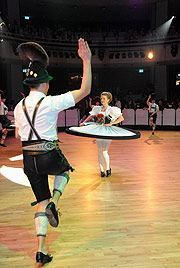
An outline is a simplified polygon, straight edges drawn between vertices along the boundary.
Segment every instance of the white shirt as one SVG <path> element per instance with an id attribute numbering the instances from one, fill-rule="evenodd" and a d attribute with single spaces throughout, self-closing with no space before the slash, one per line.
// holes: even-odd
<path id="1" fill-rule="evenodd" d="M 159 110 L 159 106 L 155 103 L 153 103 L 149 102 L 149 112 L 152 113 L 157 112 L 155 111 Z"/>
<path id="2" fill-rule="evenodd" d="M 121 109 L 121 101 L 119 100 L 117 100 L 115 104 L 115 106 Z"/>
<path id="3" fill-rule="evenodd" d="M 103 112 L 101 111 L 103 107 L 104 106 L 94 106 L 92 110 L 91 112 L 90 110 L 90 114 L 94 116 L 98 115 L 100 113 L 104 115 L 105 116 L 106 116 L 110 115 L 111 119 L 111 122 L 115 121 L 121 114 L 122 116 L 121 109 L 117 107 L 114 107 L 108 106 L 105 112 Z"/>
<path id="4" fill-rule="evenodd" d="M 30 118 L 31 120 L 36 104 L 42 97 L 46 97 L 42 101 L 39 107 L 36 115 L 35 122 L 34 126 L 38 133 L 42 140 L 43 139 L 54 141 L 58 139 L 57 134 L 57 120 L 59 112 L 74 106 L 75 102 L 74 98 L 71 92 L 55 96 L 46 96 L 44 93 L 36 91 L 30 91 L 30 93 L 25 100 L 25 105 Z M 15 121 L 15 125 L 18 129 L 18 133 L 22 141 L 27 141 L 29 134 L 31 128 L 27 120 L 22 107 L 22 99 L 16 106 L 14 111 Z M 32 141 L 37 139 L 33 132 Z"/>

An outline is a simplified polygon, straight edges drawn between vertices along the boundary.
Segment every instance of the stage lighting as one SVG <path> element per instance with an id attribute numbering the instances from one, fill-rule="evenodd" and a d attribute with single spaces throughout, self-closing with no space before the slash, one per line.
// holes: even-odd
<path id="1" fill-rule="evenodd" d="M 29 20 L 31 18 L 28 16 L 24 16 L 25 20 Z"/>
<path id="2" fill-rule="evenodd" d="M 69 78 L 72 80 L 76 80 L 81 79 L 81 76 L 80 75 L 76 75 Z"/>
<path id="3" fill-rule="evenodd" d="M 171 53 L 173 57 L 177 57 L 176 56 L 178 52 L 178 45 L 176 44 L 172 44 L 171 47 Z"/>
<path id="4" fill-rule="evenodd" d="M 143 73 L 144 71 L 144 69 L 139 69 L 139 73 Z"/>
<path id="5" fill-rule="evenodd" d="M 154 58 L 154 54 L 153 51 L 149 51 L 147 55 L 148 59 L 152 60 Z"/>

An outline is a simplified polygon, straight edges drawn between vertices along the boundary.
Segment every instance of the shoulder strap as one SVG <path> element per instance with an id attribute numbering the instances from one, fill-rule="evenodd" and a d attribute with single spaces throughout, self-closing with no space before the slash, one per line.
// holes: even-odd
<path id="1" fill-rule="evenodd" d="M 28 140 L 31 140 L 32 139 L 33 131 L 34 133 L 38 139 L 41 139 L 39 135 L 34 127 L 34 123 L 36 115 L 38 109 L 40 104 L 44 98 L 43 96 L 38 102 L 35 107 L 33 115 L 32 122 L 31 121 L 31 120 L 27 112 L 27 110 L 25 104 L 25 99 L 24 99 L 22 104 L 23 108 L 23 110 L 27 119 L 29 124 L 30 124 L 31 129 L 29 135 Z"/>

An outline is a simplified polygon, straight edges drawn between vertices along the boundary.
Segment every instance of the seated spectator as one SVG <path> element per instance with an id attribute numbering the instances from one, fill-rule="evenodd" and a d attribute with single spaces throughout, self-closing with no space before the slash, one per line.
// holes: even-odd
<path id="1" fill-rule="evenodd" d="M 168 109 L 176 109 L 176 105 L 175 105 L 174 101 L 170 100 L 171 101 L 167 102 L 166 107 Z"/>
<path id="2" fill-rule="evenodd" d="M 180 99 L 177 104 L 177 109 L 180 109 Z"/>
<path id="3" fill-rule="evenodd" d="M 0 146 L 5 147 L 6 147 L 8 146 L 4 144 L 6 143 L 4 143 L 7 136 L 8 131 L 7 129 L 12 123 L 7 117 L 8 109 L 6 105 L 5 104 L 6 98 L 4 93 L 1 89 L 0 92 L 0 122 L 2 126 L 2 129 L 0 135 Z"/>
<path id="4" fill-rule="evenodd" d="M 132 98 L 129 96 L 127 99 L 126 104 L 128 109 L 134 109 L 135 108 L 135 104 Z"/>
<path id="5" fill-rule="evenodd" d="M 114 102 L 115 100 L 114 106 L 115 106 L 121 109 L 122 105 L 121 106 L 121 101 L 117 98 L 119 97 L 115 97 Z"/>
<path id="6" fill-rule="evenodd" d="M 141 108 L 141 104 L 140 100 L 137 100 L 135 103 L 135 109 L 140 109 Z"/>
<path id="7" fill-rule="evenodd" d="M 163 100 L 161 99 L 158 101 L 159 111 L 163 111 L 164 109 L 164 107 Z"/>

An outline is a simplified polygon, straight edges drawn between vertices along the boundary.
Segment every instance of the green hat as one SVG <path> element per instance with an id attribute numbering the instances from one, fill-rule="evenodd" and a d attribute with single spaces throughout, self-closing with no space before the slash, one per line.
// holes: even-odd
<path id="1" fill-rule="evenodd" d="M 38 61 L 33 61 L 32 63 L 31 61 L 29 68 L 27 70 L 26 74 L 26 78 L 23 82 L 24 84 L 29 86 L 38 84 L 45 83 L 53 79 L 53 77 L 49 75 L 46 69 L 44 69 L 44 67 L 42 63 Z"/>
<path id="2" fill-rule="evenodd" d="M 156 98 L 155 93 L 152 93 L 151 96 L 151 100 L 155 100 Z"/>

